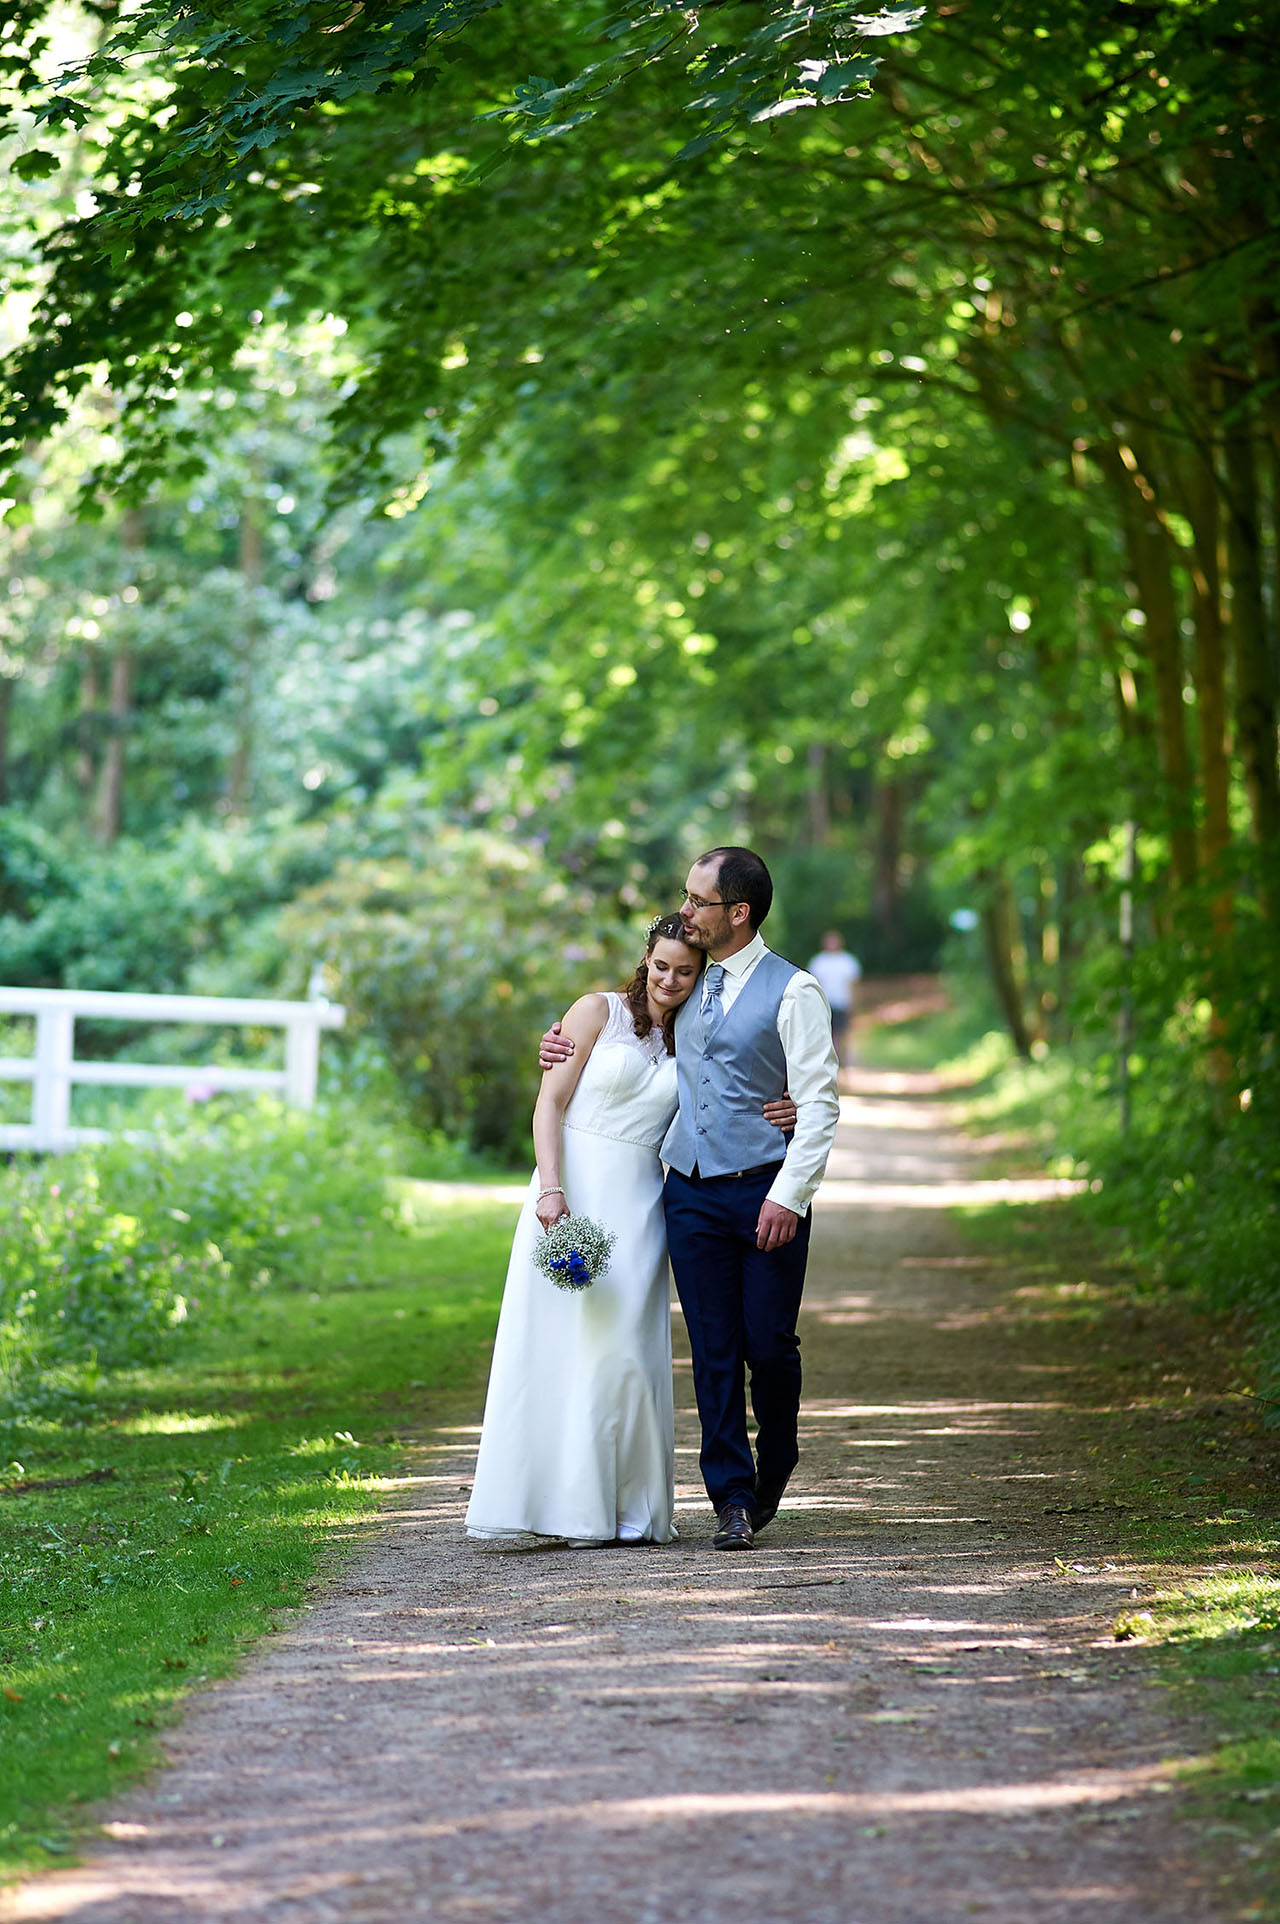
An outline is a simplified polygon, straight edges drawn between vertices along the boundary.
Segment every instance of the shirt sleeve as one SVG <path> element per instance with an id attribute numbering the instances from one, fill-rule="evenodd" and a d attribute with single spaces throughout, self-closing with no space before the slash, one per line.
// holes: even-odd
<path id="1" fill-rule="evenodd" d="M 770 1189 L 768 1199 L 804 1216 L 823 1175 L 838 1121 L 837 1058 L 832 1036 L 830 1006 L 818 982 L 809 974 L 800 971 L 788 981 L 779 1006 L 777 1025 L 787 1064 L 787 1088 L 798 1110 L 795 1132 L 781 1168 Z"/>

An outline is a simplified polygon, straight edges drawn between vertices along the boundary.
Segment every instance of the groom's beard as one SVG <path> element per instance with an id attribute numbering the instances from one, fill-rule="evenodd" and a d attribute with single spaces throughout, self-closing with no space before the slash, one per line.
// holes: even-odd
<path id="1" fill-rule="evenodd" d="M 719 928 L 707 928 L 682 923 L 685 943 L 689 946 L 708 953 L 716 943 L 728 940 L 732 933 L 731 926 Z"/>

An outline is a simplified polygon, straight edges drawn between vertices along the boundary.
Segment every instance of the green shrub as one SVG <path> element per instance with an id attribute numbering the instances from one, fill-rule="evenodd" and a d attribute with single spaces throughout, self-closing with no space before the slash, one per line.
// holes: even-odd
<path id="1" fill-rule="evenodd" d="M 1055 1173 L 1087 1178 L 1090 1186 L 1078 1202 L 1083 1215 L 1117 1233 L 1127 1254 L 1144 1273 L 1194 1293 L 1218 1309 L 1244 1311 L 1253 1332 L 1259 1361 L 1259 1387 L 1275 1417 L 1280 1420 L 1280 1094 L 1264 1034 L 1238 1039 L 1230 1052 L 1223 1049 L 1207 1003 L 1186 1001 L 1160 1024 L 1149 1021 L 1140 1028 L 1128 1065 L 1127 1123 L 1121 1099 L 1121 1065 L 1113 1040 L 1099 1023 L 1091 1034 L 1034 1062 L 1011 1060 L 973 1107 L 978 1120 L 1000 1125 L 1039 1145 Z M 1224 1063 L 1245 1064 L 1256 1073 L 1243 1090 L 1223 1077 Z"/>
<path id="2" fill-rule="evenodd" d="M 0 916 L 26 919 L 36 914 L 42 905 L 66 892 L 70 885 L 65 866 L 50 837 L 12 808 L 0 808 Z"/>
<path id="3" fill-rule="evenodd" d="M 642 940 L 624 928 L 601 929 L 599 917 L 533 847 L 472 830 L 443 826 L 410 853 L 342 863 L 330 879 L 302 896 L 284 915 L 281 928 L 297 954 L 326 956 L 329 992 L 347 1006 L 350 1029 L 373 1036 L 396 1076 L 408 1115 L 418 1130 L 466 1138 L 473 1147 L 528 1155 L 529 1121 L 537 1088 L 536 1037 L 591 982 L 615 980 L 626 971 Z"/>
<path id="4" fill-rule="evenodd" d="M 322 1245 L 390 1212 L 386 1178 L 403 1163 L 403 1150 L 392 1134 L 349 1107 L 302 1113 L 267 1097 L 248 1105 L 232 1096 L 220 1096 L 181 1112 L 168 1111 L 143 1129 L 93 1151 L 93 1170 L 104 1189 L 146 1220 L 168 1220 L 182 1249 L 193 1252 L 214 1244 L 237 1281 L 297 1285 L 311 1278 Z"/>
<path id="5" fill-rule="evenodd" d="M 200 959 L 223 952 L 255 920 L 328 871 L 334 859 L 323 825 L 270 820 L 252 830 L 188 822 L 157 848 L 124 839 L 108 849 L 82 849 L 58 859 L 0 813 L 0 977 L 6 984 L 85 988 L 121 992 L 182 992 Z M 284 960 L 278 945 L 259 940 L 260 961 L 274 975 Z M 243 979 L 221 993 L 261 992 L 264 981 Z"/>
<path id="6" fill-rule="evenodd" d="M 103 1186 L 92 1163 L 68 1162 L 12 1170 L 4 1182 L 5 1230 L 0 1249 L 0 1352 L 12 1374 L 38 1366 L 96 1360 L 107 1366 L 154 1359 L 165 1333 L 185 1321 L 192 1298 L 221 1288 L 229 1268 L 212 1244 L 184 1247 L 161 1211 L 130 1212 Z"/>
<path id="7" fill-rule="evenodd" d="M 0 1377 L 10 1385 L 83 1364 L 112 1368 L 152 1361 L 189 1320 L 216 1317 L 247 1292 L 273 1285 L 312 1285 L 332 1272 L 336 1252 L 349 1249 L 371 1223 L 397 1223 L 387 1179 L 405 1168 L 409 1146 L 390 1129 L 349 1106 L 306 1114 L 265 1099 L 247 1107 L 225 1096 L 195 1109 L 151 1114 L 147 1124 L 90 1151 L 11 1166 L 0 1178 Z"/>

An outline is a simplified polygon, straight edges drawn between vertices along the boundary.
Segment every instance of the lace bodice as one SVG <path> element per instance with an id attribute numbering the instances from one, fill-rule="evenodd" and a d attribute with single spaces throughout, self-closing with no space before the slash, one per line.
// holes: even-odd
<path id="1" fill-rule="evenodd" d="M 636 1036 L 627 1001 L 616 992 L 605 993 L 610 1011 L 565 1112 L 566 1128 L 658 1149 L 675 1112 L 678 1101 L 675 1058 L 668 1056 L 660 1029 L 655 1027 L 645 1039 Z"/>

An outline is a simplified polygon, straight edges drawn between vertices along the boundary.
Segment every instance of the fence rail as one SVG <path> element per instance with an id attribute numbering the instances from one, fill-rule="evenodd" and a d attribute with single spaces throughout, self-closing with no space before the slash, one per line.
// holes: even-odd
<path id="1" fill-rule="evenodd" d="M 310 1108 L 315 1100 L 321 1030 L 343 1027 L 345 1009 L 321 1000 L 299 1001 L 0 987 L 0 1015 L 33 1015 L 36 1020 L 35 1051 L 30 1057 L 0 1058 L 0 1082 L 32 1083 L 31 1120 L 24 1124 L 0 1124 L 0 1149 L 56 1150 L 108 1139 L 107 1131 L 71 1125 L 71 1090 L 77 1085 L 264 1090 L 278 1092 L 292 1106 Z M 82 1017 L 122 1021 L 281 1028 L 286 1036 L 284 1070 L 254 1069 L 210 1064 L 193 1067 L 75 1060 L 75 1021 Z"/>

